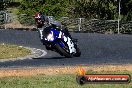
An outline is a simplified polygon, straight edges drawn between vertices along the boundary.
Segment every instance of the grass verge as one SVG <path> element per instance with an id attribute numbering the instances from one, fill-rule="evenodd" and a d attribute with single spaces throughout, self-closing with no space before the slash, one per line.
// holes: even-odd
<path id="1" fill-rule="evenodd" d="M 75 72 L 71 74 L 68 74 L 69 72 L 66 74 L 57 74 L 47 75 L 43 73 L 42 75 L 42 73 L 37 75 L 22 76 L 18 76 L 2 77 L 0 79 L 0 88 L 131 88 L 132 86 L 132 82 L 128 84 L 87 84 L 80 86 L 82 85 L 77 84 L 76 79 L 76 74 Z M 86 72 L 89 74 L 130 74 L 132 77 L 132 71 L 130 70 L 111 70 L 113 71 L 107 70 L 91 70 L 91 69 Z M 48 69 L 44 71 L 47 72 L 45 71 L 49 71 L 47 70 L 51 71 L 51 67 L 50 70 L 47 68 L 44 69 Z M 71 71 L 73 71 L 73 69 L 68 70 Z M 20 70 L 16 70 L 17 73 Z M 62 69 L 63 68 L 60 68 L 60 72 Z M 28 69 L 30 70 L 32 69 Z M 27 71 L 29 72 L 31 71 Z M 55 71 L 55 68 L 54 69 Z M 37 70 L 36 71 L 37 73 Z"/>
<path id="2" fill-rule="evenodd" d="M 5 59 L 14 58 L 26 56 L 32 53 L 31 52 L 29 49 L 24 48 L 20 46 L 12 45 L 4 44 L 0 44 L 0 59 Z"/>

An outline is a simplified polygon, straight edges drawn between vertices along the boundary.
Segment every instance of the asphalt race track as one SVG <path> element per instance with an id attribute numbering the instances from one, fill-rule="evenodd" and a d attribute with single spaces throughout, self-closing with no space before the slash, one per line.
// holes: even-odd
<path id="1" fill-rule="evenodd" d="M 56 53 L 52 51 L 47 51 L 44 46 L 40 43 L 38 32 L 34 31 L 27 31 L 9 30 L 0 30 L 0 43 L 4 43 L 20 45 L 33 48 L 44 49 L 48 54 L 45 56 L 40 58 L 36 58 L 21 60 L 12 61 L 0 62 L 0 66 L 1 68 L 22 67 L 33 67 L 37 66 L 41 67 L 46 66 L 63 66 L 80 65 L 88 65 L 93 64 L 91 65 L 99 64 L 97 65 L 106 64 L 132 64 L 132 35 L 124 35 L 118 34 L 120 35 L 106 34 L 102 34 L 78 33 L 71 33 L 71 35 L 79 40 L 78 43 L 82 53 L 81 57 L 69 58 L 65 58 Z"/>

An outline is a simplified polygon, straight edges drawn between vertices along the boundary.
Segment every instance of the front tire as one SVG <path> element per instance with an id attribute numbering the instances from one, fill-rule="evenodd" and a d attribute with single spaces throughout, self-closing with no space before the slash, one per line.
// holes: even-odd
<path id="1" fill-rule="evenodd" d="M 59 54 L 68 58 L 71 58 L 72 57 L 70 53 L 66 52 L 64 48 L 63 50 L 63 46 L 62 48 L 59 44 L 55 44 L 57 45 L 55 46 L 57 51 Z"/>

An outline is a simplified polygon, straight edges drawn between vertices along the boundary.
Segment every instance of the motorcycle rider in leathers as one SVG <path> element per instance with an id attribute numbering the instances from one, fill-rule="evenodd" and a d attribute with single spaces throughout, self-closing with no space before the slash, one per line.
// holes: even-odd
<path id="1" fill-rule="evenodd" d="M 42 12 L 38 12 L 35 14 L 35 22 L 36 22 L 37 28 L 39 33 L 40 39 L 44 46 L 45 45 L 47 49 L 49 49 L 49 46 L 46 45 L 45 42 L 43 41 L 44 39 L 43 39 L 43 30 L 48 29 L 47 27 L 49 27 L 49 26 L 53 26 L 52 24 L 55 22 L 57 23 L 56 25 L 54 25 L 56 28 L 57 26 L 61 26 L 61 31 L 65 33 L 65 35 L 69 36 L 71 39 L 74 39 L 71 36 L 68 30 L 67 27 L 61 25 L 61 23 L 59 21 L 51 21 L 48 19 L 48 16 L 43 14 Z M 57 24 L 59 24 L 57 25 Z"/>

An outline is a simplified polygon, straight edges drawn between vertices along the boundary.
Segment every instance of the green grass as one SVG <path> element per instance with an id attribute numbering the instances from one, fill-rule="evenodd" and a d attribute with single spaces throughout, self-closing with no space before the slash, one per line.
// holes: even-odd
<path id="1" fill-rule="evenodd" d="M 54 76 L 50 75 L 50 76 L 45 75 L 41 75 L 29 77 L 10 77 L 0 78 L 0 88 L 132 88 L 132 83 L 126 84 L 85 84 L 81 86 L 82 85 L 77 84 L 76 79 L 76 75 L 66 74 L 68 75 L 52 75 Z M 123 73 L 125 72 L 111 72 L 110 73 L 117 73 L 115 74 Z M 128 72 L 128 71 L 124 73 L 127 73 L 128 75 L 128 73 L 132 75 L 132 72 Z M 101 72 L 99 72 L 103 74 L 104 73 L 109 73 L 109 72 Z M 91 71 L 90 73 L 92 73 Z M 94 71 L 93 73 L 95 73 Z M 97 71 L 96 73 L 98 73 Z"/>
<path id="2" fill-rule="evenodd" d="M 32 53 L 31 52 L 29 49 L 28 49 L 14 45 L 2 44 L 0 44 L 0 59 L 4 59 L 13 58 L 26 56 Z"/>

